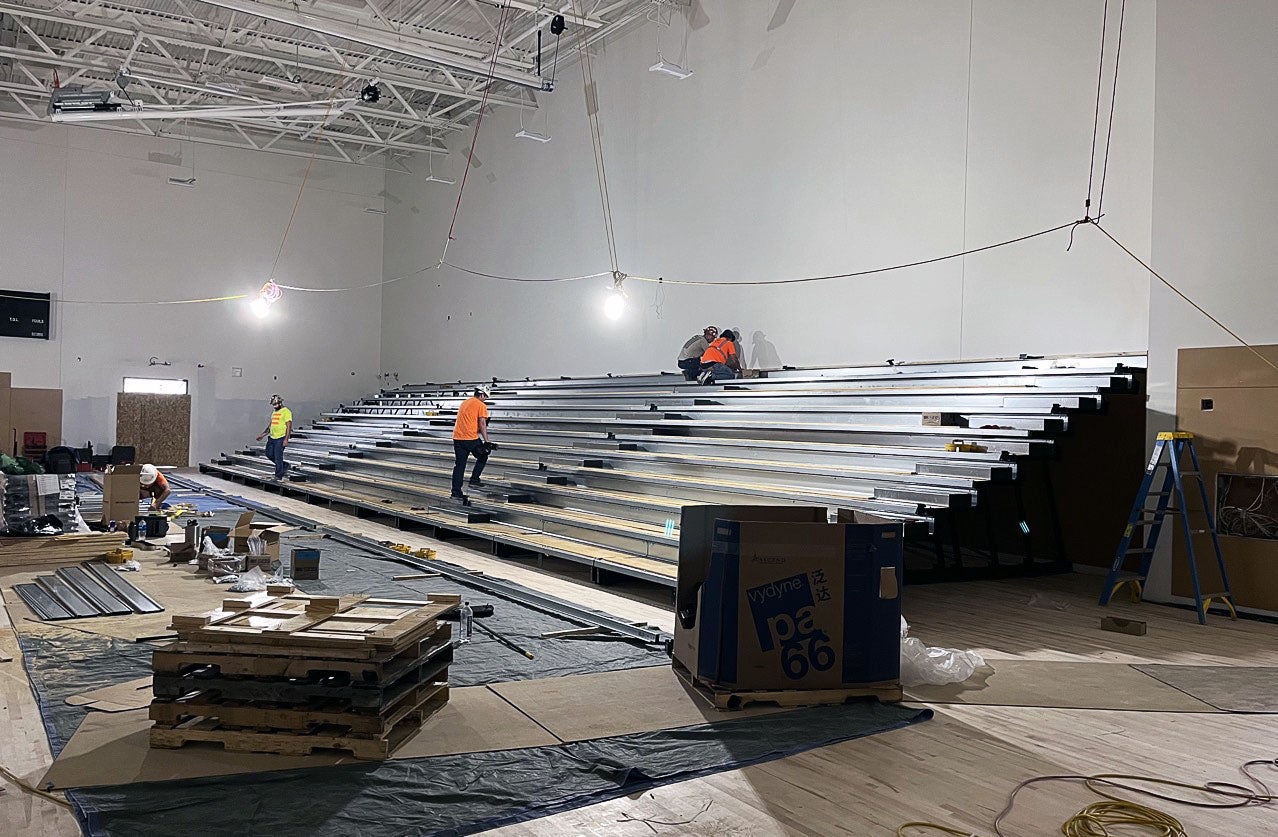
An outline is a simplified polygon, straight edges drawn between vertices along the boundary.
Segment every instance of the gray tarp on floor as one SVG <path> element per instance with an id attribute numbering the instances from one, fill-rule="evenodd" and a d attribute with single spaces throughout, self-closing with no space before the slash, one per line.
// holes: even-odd
<path id="1" fill-rule="evenodd" d="M 842 706 L 813 708 L 669 730 L 546 747 L 345 766 L 88 789 L 74 792 L 89 819 L 91 835 L 168 837 L 174 834 L 247 834 L 391 837 L 470 834 L 674 782 L 777 758 L 832 743 L 895 729 L 931 717 L 930 711 L 866 702 Z"/>
<path id="2" fill-rule="evenodd" d="M 248 834 L 397 836 L 434 834 L 468 834 L 668 783 L 776 758 L 831 743 L 893 729 L 930 717 L 931 712 L 870 703 L 826 707 L 550 747 L 80 790 L 69 794 L 94 835 Z M 535 655 L 532 661 L 481 633 L 457 651 L 449 682 L 459 686 L 668 664 L 662 650 L 625 640 L 541 640 L 542 633 L 578 627 L 574 623 L 444 578 L 396 582 L 390 577 L 415 570 L 312 534 L 300 532 L 283 538 L 281 548 L 314 547 L 322 550 L 322 581 L 299 583 L 304 592 L 407 597 L 433 592 L 460 592 L 473 604 L 494 603 L 495 614 L 483 622 Z M 63 702 L 70 695 L 144 676 L 149 671 L 151 646 L 58 629 L 45 636 L 20 635 L 26 664 L 56 754 L 89 710 Z"/>

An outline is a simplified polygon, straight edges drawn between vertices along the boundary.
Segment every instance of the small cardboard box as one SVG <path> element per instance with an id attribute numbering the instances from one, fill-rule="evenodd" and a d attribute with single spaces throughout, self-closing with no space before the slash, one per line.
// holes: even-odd
<path id="1" fill-rule="evenodd" d="M 319 580 L 320 550 L 312 548 L 296 548 L 291 551 L 289 572 L 294 580 Z"/>
<path id="2" fill-rule="evenodd" d="M 1134 636 L 1144 636 L 1147 632 L 1147 623 L 1142 620 L 1131 620 L 1108 616 L 1100 618 L 1100 626 L 1102 630 L 1126 634 Z"/>
<path id="3" fill-rule="evenodd" d="M 184 529 L 184 540 L 180 543 L 170 545 L 170 563 L 186 563 L 196 558 L 199 552 L 201 544 L 201 537 L 199 527 L 195 521 L 191 521 Z"/>
<path id="4" fill-rule="evenodd" d="M 103 475 L 102 481 L 103 489 L 103 522 L 118 521 L 126 524 L 132 523 L 139 512 L 140 490 L 139 476 L 141 469 L 141 465 L 117 465 Z"/>
<path id="5" fill-rule="evenodd" d="M 282 524 L 253 522 L 254 512 L 248 511 L 240 515 L 235 526 L 229 531 L 230 547 L 234 553 L 245 554 L 250 553 L 249 542 L 250 537 L 259 537 L 264 543 L 264 551 L 263 555 L 278 563 L 280 559 L 280 536 L 293 528 Z"/>
<path id="6" fill-rule="evenodd" d="M 277 558 L 273 558 L 268 554 L 261 555 L 249 555 L 245 556 L 245 571 L 250 571 L 255 568 L 260 568 L 263 573 L 269 575 L 274 575 L 280 567 L 280 562 Z"/>
<path id="7" fill-rule="evenodd" d="M 826 523 L 826 510 L 813 507 L 685 507 L 682 528 L 674 657 L 704 684 L 735 691 L 790 689 L 835 689 L 896 682 L 899 678 L 899 634 L 903 531 L 899 523 Z"/>

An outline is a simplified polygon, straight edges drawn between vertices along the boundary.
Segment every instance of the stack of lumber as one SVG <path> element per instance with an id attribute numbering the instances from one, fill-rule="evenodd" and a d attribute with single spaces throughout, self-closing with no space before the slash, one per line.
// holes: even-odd
<path id="1" fill-rule="evenodd" d="M 295 593 L 280 595 L 274 587 L 268 592 L 224 600 L 219 610 L 172 618 L 178 639 L 153 653 L 154 699 L 150 708 L 152 747 L 177 748 L 196 741 L 220 743 L 226 750 L 304 755 L 318 749 L 346 750 L 358 758 L 383 759 L 418 730 L 425 719 L 448 701 L 448 667 L 452 659 L 451 627 L 443 618 L 459 609 L 460 595 L 430 594 L 425 602 L 362 597 L 311 597 Z"/>
<path id="2" fill-rule="evenodd" d="M 5 568 L 56 563 L 80 562 L 100 557 L 125 545 L 126 533 L 115 533 L 98 533 L 72 534 L 44 537 L 0 537 L 0 568 Z"/>

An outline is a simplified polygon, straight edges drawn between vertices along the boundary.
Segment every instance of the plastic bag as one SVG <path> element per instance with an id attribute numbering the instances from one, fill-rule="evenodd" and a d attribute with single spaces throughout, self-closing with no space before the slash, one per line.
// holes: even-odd
<path id="1" fill-rule="evenodd" d="M 903 686 L 926 685 L 943 685 L 965 681 L 980 667 L 985 665 L 984 659 L 976 652 L 926 646 L 922 641 L 908 635 L 909 625 L 902 616 L 900 633 L 901 639 L 901 666 L 900 679 Z"/>
<path id="2" fill-rule="evenodd" d="M 264 540 L 258 536 L 252 536 L 247 539 L 248 554 L 252 556 L 259 556 L 266 554 L 266 545 Z"/>
<path id="3" fill-rule="evenodd" d="M 239 579 L 227 589 L 231 592 L 258 592 L 265 591 L 268 583 L 269 577 L 264 574 L 259 567 L 255 567 L 246 573 L 240 574 Z"/>
<path id="4" fill-rule="evenodd" d="M 1033 592 L 1028 600 L 1027 605 L 1031 607 L 1061 611 L 1067 611 L 1070 607 L 1070 603 L 1062 599 L 1055 598 L 1049 595 L 1037 592 Z"/>
<path id="5" fill-rule="evenodd" d="M 118 572 L 131 572 L 140 571 L 141 567 L 140 563 L 136 560 L 130 559 L 130 560 L 117 564 L 107 564 L 110 568 Z"/>
<path id="6" fill-rule="evenodd" d="M 220 557 L 233 555 L 232 550 L 219 548 L 214 545 L 210 537 L 204 537 L 201 545 L 200 554 Z"/>
<path id="7" fill-rule="evenodd" d="M 78 533 L 85 534 L 91 532 L 89 527 L 82 517 L 78 508 L 74 508 L 71 520 L 73 530 Z"/>

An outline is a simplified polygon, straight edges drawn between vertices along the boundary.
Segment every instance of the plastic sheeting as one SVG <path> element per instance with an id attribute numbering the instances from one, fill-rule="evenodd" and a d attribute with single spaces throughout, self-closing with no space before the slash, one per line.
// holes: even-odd
<path id="1" fill-rule="evenodd" d="M 434 593 L 458 593 L 473 606 L 492 603 L 494 615 L 474 620 L 534 655 L 532 661 L 476 628 L 470 642 L 458 647 L 450 671 L 450 685 L 459 686 L 481 685 L 492 682 L 560 676 L 668 664 L 669 658 L 660 647 L 622 639 L 542 639 L 541 634 L 581 627 L 579 623 L 544 613 L 521 603 L 472 588 L 444 576 L 396 582 L 391 577 L 418 572 L 414 568 L 374 557 L 365 551 L 309 534 L 285 536 L 280 543 L 282 556 L 294 548 L 305 547 L 321 549 L 321 580 L 296 582 L 301 591 L 319 595 L 360 594 L 404 599 Z"/>
<path id="2" fill-rule="evenodd" d="M 900 622 L 900 650 L 901 658 L 900 679 L 903 686 L 930 685 L 943 685 L 965 681 L 972 676 L 976 669 L 985 665 L 984 659 L 975 651 L 926 646 L 920 639 L 909 636 L 909 626 L 903 616 Z"/>
<path id="3" fill-rule="evenodd" d="M 840 706 L 818 707 L 662 731 L 546 747 L 323 768 L 98 788 L 75 792 L 88 817 L 90 834 L 138 837 L 208 833 L 208 823 L 217 823 L 217 833 L 382 837 L 469 834 L 704 775 L 776 759 L 813 748 L 906 726 L 931 717 L 931 711 L 867 702 Z"/>
<path id="4" fill-rule="evenodd" d="M 18 634 L 25 664 L 42 716 L 53 754 L 57 756 L 89 710 L 84 706 L 74 706 L 64 703 L 67 697 L 97 688 L 127 681 L 150 674 L 152 646 L 113 638 L 91 636 L 85 633 L 50 628 L 39 634 Z"/>

